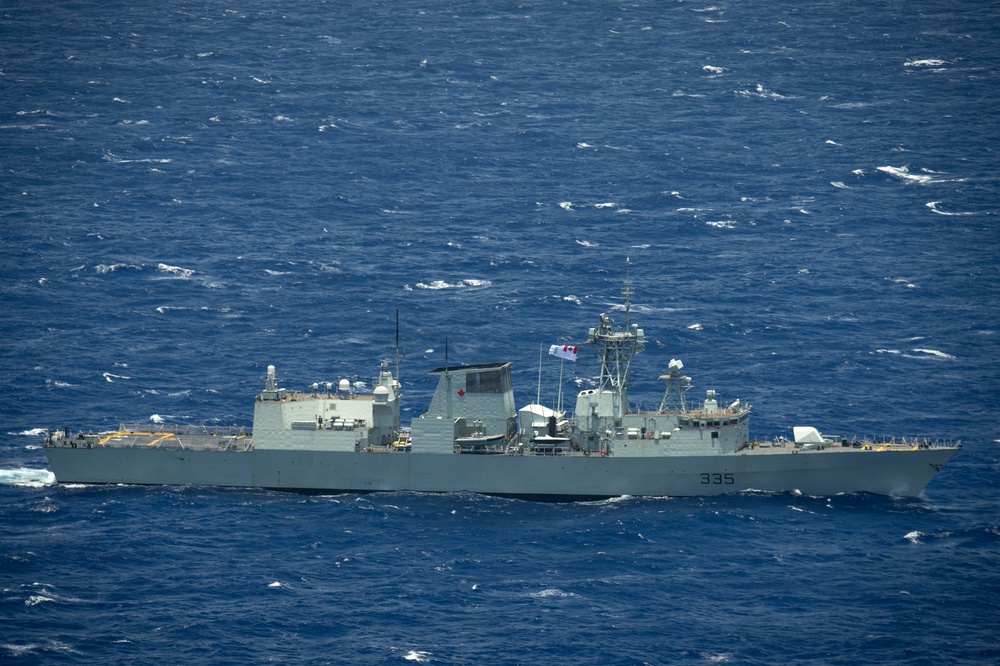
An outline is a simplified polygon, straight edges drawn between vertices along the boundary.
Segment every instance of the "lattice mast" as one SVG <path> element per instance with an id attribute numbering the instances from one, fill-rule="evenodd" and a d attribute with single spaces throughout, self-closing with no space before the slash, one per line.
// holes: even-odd
<path id="1" fill-rule="evenodd" d="M 587 344 L 594 345 L 595 352 L 601 363 L 599 389 L 602 394 L 606 391 L 611 392 L 613 417 L 620 418 L 628 409 L 628 396 L 629 376 L 634 356 L 644 348 L 645 339 L 643 330 L 631 322 L 630 316 L 631 302 L 634 292 L 629 271 L 631 261 L 626 259 L 626 276 L 622 292 L 624 298 L 625 330 L 615 330 L 612 319 L 603 312 L 600 316 L 600 326 L 589 330 Z"/>

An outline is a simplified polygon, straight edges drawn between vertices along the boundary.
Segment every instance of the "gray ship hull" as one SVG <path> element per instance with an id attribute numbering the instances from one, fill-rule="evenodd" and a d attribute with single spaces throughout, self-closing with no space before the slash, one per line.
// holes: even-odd
<path id="1" fill-rule="evenodd" d="M 744 491 L 797 492 L 812 496 L 862 492 L 903 497 L 917 496 L 959 449 L 939 447 L 912 450 L 752 451 L 720 456 L 671 456 L 655 458 L 607 458 L 592 456 L 456 455 L 263 450 L 235 451 L 100 447 L 95 448 L 45 447 L 45 453 L 59 483 L 228 486 L 303 491 L 350 492 L 399 491 L 476 493 L 534 498 L 602 498 L 626 495 L 645 496 L 707 496 Z"/>

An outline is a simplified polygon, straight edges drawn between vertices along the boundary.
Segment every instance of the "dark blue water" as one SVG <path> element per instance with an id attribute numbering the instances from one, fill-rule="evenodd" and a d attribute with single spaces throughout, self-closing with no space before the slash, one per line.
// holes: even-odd
<path id="1" fill-rule="evenodd" d="M 910 2 L 431 2 L 138 2 L 11 2 L 0 8 L 0 388 L 0 659 L 14 663 L 659 664 L 991 664 L 1000 662 L 1000 426 L 1000 159 L 1000 10 L 995 4 L 925 0 Z M 366 382 L 394 351 L 396 310 L 399 314 L 406 421 L 425 410 L 434 387 L 426 373 L 448 357 L 454 362 L 513 361 L 519 404 L 536 398 L 538 345 L 581 342 L 600 313 L 617 311 L 627 257 L 636 289 L 633 317 L 651 337 L 633 375 L 632 400 L 652 406 L 669 359 L 682 358 L 697 387 L 754 404 L 753 433 L 778 436 L 801 424 L 833 433 L 961 438 L 966 447 L 918 499 L 773 495 L 542 504 L 467 495 L 306 496 L 249 490 L 56 486 L 38 445 L 44 428 L 105 429 L 124 421 L 247 424 L 268 363 L 290 388 L 343 378 Z M 599 369 L 587 354 L 568 368 L 567 388 L 590 385 Z M 559 367 L 545 364 L 542 400 L 555 400 Z"/>

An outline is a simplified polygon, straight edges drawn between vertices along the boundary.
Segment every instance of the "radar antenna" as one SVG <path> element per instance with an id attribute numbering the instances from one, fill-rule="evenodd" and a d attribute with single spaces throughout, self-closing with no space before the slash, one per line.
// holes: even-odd
<path id="1" fill-rule="evenodd" d="M 658 410 L 659 414 L 674 413 L 683 413 L 687 411 L 685 395 L 686 391 L 691 388 L 691 378 L 681 373 L 684 364 L 678 359 L 671 359 L 669 363 L 669 374 L 660 376 L 660 380 L 667 382 L 663 399 Z"/>

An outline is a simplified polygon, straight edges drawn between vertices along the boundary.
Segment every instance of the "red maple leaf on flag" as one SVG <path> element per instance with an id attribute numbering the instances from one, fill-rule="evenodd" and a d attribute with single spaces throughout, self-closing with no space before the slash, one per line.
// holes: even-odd
<path id="1" fill-rule="evenodd" d="M 465 393 L 464 389 L 459 389 L 457 393 L 460 397 L 465 395 Z"/>

